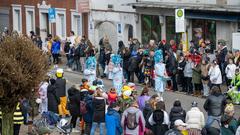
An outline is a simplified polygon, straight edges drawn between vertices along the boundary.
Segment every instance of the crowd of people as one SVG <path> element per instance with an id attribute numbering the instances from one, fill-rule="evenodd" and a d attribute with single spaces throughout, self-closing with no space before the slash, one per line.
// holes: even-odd
<path id="1" fill-rule="evenodd" d="M 128 45 L 124 45 L 123 41 L 119 41 L 117 53 L 114 51 L 107 37 L 103 37 L 99 42 L 99 46 L 95 46 L 84 36 L 80 37 L 75 35 L 71 30 L 70 35 L 64 42 L 57 36 L 48 35 L 45 44 L 31 32 L 33 42 L 49 56 L 49 64 L 59 64 L 62 51 L 66 56 L 68 70 L 75 70 L 83 73 L 83 78 L 80 85 L 74 85 L 70 88 L 66 90 L 66 82 L 63 69 L 57 69 L 53 76 L 47 77 L 39 86 L 38 94 L 39 112 L 42 114 L 46 112 L 52 112 L 62 117 L 71 117 L 71 126 L 74 132 L 81 132 L 81 134 L 94 135 L 98 127 L 100 135 L 106 134 L 109 135 L 193 135 L 240 135 L 240 120 L 234 117 L 234 104 L 239 104 L 240 100 L 240 73 L 239 75 L 240 54 L 239 50 L 233 52 L 228 50 L 225 40 L 219 40 L 217 50 L 213 52 L 208 41 L 202 40 L 198 43 L 191 41 L 189 51 L 183 52 L 182 47 L 172 40 L 168 44 L 166 40 L 162 40 L 157 43 L 151 39 L 148 44 L 143 45 L 136 39 L 131 39 Z M 165 90 L 170 91 L 180 91 L 195 96 L 205 98 L 204 108 L 207 113 L 206 123 L 205 118 L 196 101 L 192 101 L 190 110 L 186 111 L 181 105 L 181 101 L 177 99 L 174 103 L 169 114 L 165 108 L 164 95 Z M 105 88 L 103 78 L 106 78 L 113 81 L 113 86 L 109 90 Z M 139 96 L 135 83 L 145 84 Z M 22 114 L 26 124 L 28 115 L 23 112 Z M 156 93 L 151 96 L 149 92 L 152 87 Z M 222 94 L 226 91 L 224 82 L 227 86 L 227 95 Z M 214 120 L 218 123 L 217 127 L 213 126 Z M 226 99 L 226 95 L 231 100 L 232 104 Z M 79 124 L 80 130 L 77 127 Z"/>

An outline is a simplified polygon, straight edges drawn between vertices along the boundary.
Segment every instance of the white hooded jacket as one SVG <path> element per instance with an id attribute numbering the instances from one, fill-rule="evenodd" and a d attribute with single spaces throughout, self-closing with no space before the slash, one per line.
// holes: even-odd
<path id="1" fill-rule="evenodd" d="M 212 84 L 222 84 L 222 77 L 220 69 L 218 65 L 214 66 L 211 66 L 209 71 L 208 74 L 210 76 L 210 80 Z"/>

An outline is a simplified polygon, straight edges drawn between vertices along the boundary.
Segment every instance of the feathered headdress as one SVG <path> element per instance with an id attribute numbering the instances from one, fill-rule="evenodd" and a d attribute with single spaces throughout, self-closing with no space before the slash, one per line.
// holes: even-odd
<path id="1" fill-rule="evenodd" d="M 94 57 L 88 57 L 85 63 L 86 65 L 87 70 L 88 69 L 93 67 L 94 69 L 96 66 L 96 58 Z"/>
<path id="2" fill-rule="evenodd" d="M 111 56 L 112 61 L 114 65 L 117 65 L 121 63 L 122 61 L 122 59 L 120 55 L 116 54 L 115 54 Z"/>
<path id="3" fill-rule="evenodd" d="M 154 55 L 154 59 L 156 63 L 162 62 L 163 60 L 163 54 L 162 50 L 157 50 Z"/>

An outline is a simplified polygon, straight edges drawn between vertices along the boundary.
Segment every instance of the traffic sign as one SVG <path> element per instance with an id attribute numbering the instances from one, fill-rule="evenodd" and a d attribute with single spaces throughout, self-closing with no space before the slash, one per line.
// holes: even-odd
<path id="1" fill-rule="evenodd" d="M 48 11 L 48 16 L 49 20 L 51 23 L 55 23 L 56 21 L 56 13 L 55 8 L 49 8 Z"/>
<path id="2" fill-rule="evenodd" d="M 183 9 L 176 9 L 175 12 L 175 27 L 176 33 L 186 32 L 184 31 L 186 31 L 185 20 L 185 10 Z"/>

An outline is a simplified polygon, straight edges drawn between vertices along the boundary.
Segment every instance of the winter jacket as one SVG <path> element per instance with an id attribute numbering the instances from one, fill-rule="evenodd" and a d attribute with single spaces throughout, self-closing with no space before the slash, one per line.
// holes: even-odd
<path id="1" fill-rule="evenodd" d="M 218 65 L 214 66 L 216 67 L 211 66 L 209 71 L 208 74 L 210 78 L 211 83 L 214 84 L 222 84 L 222 77 L 220 69 Z"/>
<path id="2" fill-rule="evenodd" d="M 162 111 L 164 112 L 164 118 L 162 124 L 169 125 L 170 123 L 168 113 L 166 111 Z M 153 125 L 156 124 L 156 120 L 155 122 L 153 117 L 154 111 L 153 112 L 150 116 L 148 120 L 148 122 L 151 124 L 149 125 Z"/>
<path id="3" fill-rule="evenodd" d="M 77 89 L 70 87 L 72 88 L 68 89 L 68 96 L 69 100 L 68 105 L 68 110 L 69 110 L 71 115 L 74 116 L 80 116 L 80 93 Z"/>
<path id="4" fill-rule="evenodd" d="M 175 54 L 171 54 L 167 60 L 166 63 L 166 69 L 169 76 L 175 75 L 177 71 L 177 65 L 176 65 L 177 63 L 176 59 L 174 55 Z"/>
<path id="5" fill-rule="evenodd" d="M 122 126 L 124 130 L 124 134 L 127 135 L 143 135 L 144 133 L 145 125 L 145 121 L 142 113 L 141 110 L 137 109 L 139 108 L 134 107 L 130 107 L 124 111 L 122 116 L 121 123 Z M 130 113 L 136 113 L 136 121 L 138 122 L 138 126 L 133 130 L 128 129 L 127 126 L 127 114 Z"/>
<path id="6" fill-rule="evenodd" d="M 149 100 L 150 98 L 150 96 L 144 96 L 146 95 L 142 96 L 139 96 L 137 101 L 139 106 L 139 109 L 142 111 L 143 110 L 145 106 L 145 102 Z"/>
<path id="7" fill-rule="evenodd" d="M 151 128 L 150 128 L 153 132 L 156 135 L 161 135 L 165 134 L 165 133 L 168 129 L 168 123 L 166 121 L 167 117 L 166 119 L 166 112 L 161 110 L 154 110 L 149 119 L 149 123 L 151 124 Z"/>
<path id="8" fill-rule="evenodd" d="M 192 77 L 192 72 L 193 74 L 192 68 L 194 64 L 192 63 L 194 62 L 188 62 L 187 60 L 184 70 L 184 77 Z"/>
<path id="9" fill-rule="evenodd" d="M 224 46 L 221 50 L 219 55 L 220 63 L 225 63 L 226 59 L 226 56 L 228 52 L 227 47 L 228 46 Z"/>
<path id="10" fill-rule="evenodd" d="M 215 94 L 211 94 L 210 97 L 209 95 L 204 104 L 204 108 L 208 113 L 209 116 L 221 116 L 224 111 L 224 108 L 226 104 L 226 98 L 220 93 L 213 93 Z"/>
<path id="11" fill-rule="evenodd" d="M 128 66 L 128 70 L 129 72 L 133 72 L 137 70 L 138 66 L 138 64 L 137 57 L 131 57 L 129 60 L 129 65 L 131 66 Z"/>
<path id="12" fill-rule="evenodd" d="M 89 95 L 87 96 L 86 96 L 85 100 L 84 100 L 86 104 L 86 107 L 87 113 L 83 115 L 83 118 L 84 122 L 91 123 L 92 123 L 93 117 L 93 103 L 92 105 L 93 101 L 93 98 Z"/>
<path id="13" fill-rule="evenodd" d="M 192 82 L 195 84 L 201 84 L 201 68 L 200 64 L 197 64 L 197 66 L 193 68 L 192 77 Z"/>
<path id="14" fill-rule="evenodd" d="M 151 126 L 148 121 L 148 120 L 154 109 L 153 109 L 149 103 L 146 103 L 144 108 L 142 112 L 143 112 L 143 114 L 144 118 L 146 122 L 145 126 L 146 124 L 146 128 L 150 128 Z"/>
<path id="15" fill-rule="evenodd" d="M 228 64 L 226 68 L 225 69 L 226 77 L 229 79 L 233 79 L 234 75 L 235 77 L 235 72 L 236 68 L 237 68 L 235 64 Z"/>
<path id="16" fill-rule="evenodd" d="M 223 115 L 221 119 L 221 124 L 222 122 L 221 129 L 221 135 L 235 135 L 236 132 L 239 125 L 237 120 L 235 118 L 227 116 L 228 115 Z M 226 123 L 226 125 L 223 124 Z"/>
<path id="17" fill-rule="evenodd" d="M 54 113 L 58 114 L 58 106 L 60 102 L 60 98 L 56 95 L 56 86 L 53 84 L 49 85 L 48 86 L 47 91 L 48 105 L 48 111 L 54 112 Z"/>
<path id="18" fill-rule="evenodd" d="M 56 95 L 59 97 L 65 97 L 66 95 L 66 80 L 62 78 L 57 78 L 56 81 L 55 85 L 56 87 Z"/>
<path id="19" fill-rule="evenodd" d="M 95 97 L 93 100 L 93 122 L 101 123 L 105 122 L 105 104 L 106 106 L 105 99 L 102 97 Z"/>
<path id="20" fill-rule="evenodd" d="M 109 108 L 107 113 L 105 117 L 106 124 L 107 134 L 108 135 L 121 135 L 123 131 L 122 130 L 121 123 L 120 123 L 121 121 L 120 114 L 115 110 L 111 108 Z"/>
<path id="21" fill-rule="evenodd" d="M 59 54 L 60 52 L 61 42 L 59 41 L 54 42 L 52 43 L 51 50 L 52 54 Z"/>
<path id="22" fill-rule="evenodd" d="M 202 113 L 199 108 L 195 107 L 193 107 L 187 112 L 186 116 L 186 120 L 187 128 L 190 129 L 192 128 L 202 130 L 203 126 L 204 128 L 205 122 L 203 111 Z"/>
<path id="23" fill-rule="evenodd" d="M 184 122 L 185 122 L 186 112 L 182 107 L 173 107 L 171 110 L 170 114 L 169 115 L 170 120 L 171 124 L 170 127 L 173 128 L 174 126 L 174 122 L 179 119 L 183 121 Z"/>

